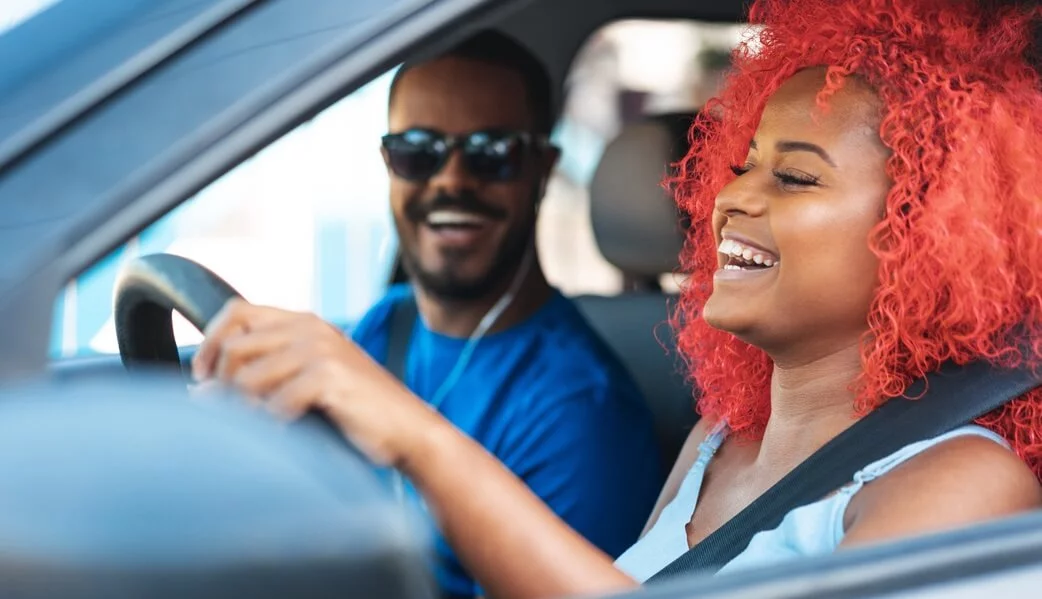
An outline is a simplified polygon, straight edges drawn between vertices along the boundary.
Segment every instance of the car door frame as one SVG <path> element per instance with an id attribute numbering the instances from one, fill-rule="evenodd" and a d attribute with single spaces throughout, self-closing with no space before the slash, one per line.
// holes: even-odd
<path id="1" fill-rule="evenodd" d="M 998 593 L 990 596 L 1008 596 L 1009 585 L 1019 586 L 1030 580 L 1036 589 L 1042 582 L 1042 512 L 1037 511 L 970 527 L 891 542 L 843 549 L 829 555 L 783 562 L 753 570 L 739 571 L 712 576 L 687 576 L 651 585 L 640 592 L 616 595 L 617 599 L 752 599 L 810 599 L 821 597 L 856 599 L 873 597 L 932 598 L 978 597 L 986 591 Z"/>
<path id="2" fill-rule="evenodd" d="M 413 52 L 432 50 L 452 43 L 472 30 L 524 4 L 524 0 L 402 0 L 402 9 L 360 34 L 334 40 L 319 54 L 302 52 L 301 60 L 272 82 L 244 89 L 245 98 L 230 108 L 223 106 L 178 146 L 167 149 L 122 175 L 120 180 L 91 188 L 87 180 L 77 189 L 97 207 L 88 214 L 64 218 L 60 237 L 52 246 L 24 257 L 13 276 L 0 277 L 0 312 L 6 320 L 6 342 L 0 341 L 0 379 L 30 375 L 49 370 L 49 346 L 54 300 L 66 282 L 75 278 L 87 268 L 207 184 Z M 64 189 L 53 173 L 60 171 L 62 144 L 75 147 L 70 139 L 104 118 L 113 119 L 113 105 L 131 100 L 142 90 L 166 85 L 169 92 L 198 102 L 194 91 L 205 85 L 220 86 L 224 81 L 193 80 L 193 73 L 176 72 L 177 66 L 192 58 L 197 49 L 207 44 L 210 51 L 238 25 L 237 35 L 256 33 L 259 39 L 280 39 L 279 22 L 261 21 L 257 12 L 280 5 L 293 7 L 293 0 L 260 0 L 193 38 L 186 36 L 180 49 L 163 48 L 168 57 L 124 80 L 119 88 L 97 97 L 95 106 L 80 106 L 77 113 L 55 133 L 26 146 L 23 155 L 7 157 L 8 165 L 0 174 L 0 206 L 18 201 L 10 189 L 37 189 L 40 198 L 56 197 Z M 132 138 L 149 134 L 128 126 L 120 132 Z M 106 362 L 91 359 L 79 365 L 102 367 Z M 333 7 L 338 0 L 308 0 Z M 0 251 L 13 252 L 15 248 L 0 243 Z M 462 28 L 457 25 L 462 19 L 471 26 Z M 249 29 L 253 17 L 256 31 Z"/>

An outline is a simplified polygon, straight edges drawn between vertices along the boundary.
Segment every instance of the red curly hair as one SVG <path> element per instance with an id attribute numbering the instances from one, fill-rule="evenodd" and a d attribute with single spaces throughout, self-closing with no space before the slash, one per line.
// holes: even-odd
<path id="1" fill-rule="evenodd" d="M 828 76 L 818 104 L 841 87 L 845 76 L 856 75 L 875 89 L 884 106 L 879 136 L 892 153 L 886 168 L 893 185 L 886 199 L 886 213 L 866 242 L 879 259 L 878 288 L 871 306 L 862 347 L 863 372 L 855 383 L 855 412 L 864 415 L 891 397 L 902 396 L 910 382 L 950 360 L 959 363 L 982 359 L 1001 365 L 1042 365 L 1042 93 L 1039 74 L 1028 61 L 1032 29 L 1041 12 L 1036 9 L 990 7 L 958 0 L 756 0 L 750 10 L 750 22 L 764 27 L 734 52 L 734 68 L 721 95 L 710 102 L 691 130 L 692 147 L 671 182 L 681 209 L 692 216 L 692 225 L 681 261 L 691 275 L 673 320 L 679 329 L 678 346 L 701 393 L 698 410 L 712 422 L 725 417 L 734 433 L 755 439 L 762 434 L 770 413 L 769 384 L 772 366 L 766 353 L 706 324 L 699 316 L 710 294 L 718 257 L 710 232 L 715 194 L 734 177 L 730 166 L 742 163 L 766 102 L 783 81 L 805 67 L 828 66 Z M 977 421 L 1006 438 L 1036 474 L 1042 478 L 1042 391 L 1034 391 Z M 1020 351 L 1011 340 L 1017 327 L 1026 327 L 1031 349 Z"/>

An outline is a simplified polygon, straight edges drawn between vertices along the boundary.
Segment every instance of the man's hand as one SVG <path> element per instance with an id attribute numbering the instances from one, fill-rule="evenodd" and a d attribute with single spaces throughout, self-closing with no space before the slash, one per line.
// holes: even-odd
<path id="1" fill-rule="evenodd" d="M 409 442 L 424 432 L 424 427 L 446 423 L 338 330 L 315 315 L 253 305 L 239 299 L 230 301 L 206 328 L 205 339 L 193 359 L 192 370 L 196 381 L 216 380 L 231 385 L 252 399 L 261 401 L 275 413 L 287 419 L 294 419 L 312 409 L 322 411 L 374 462 L 397 467 L 407 456 Z"/>

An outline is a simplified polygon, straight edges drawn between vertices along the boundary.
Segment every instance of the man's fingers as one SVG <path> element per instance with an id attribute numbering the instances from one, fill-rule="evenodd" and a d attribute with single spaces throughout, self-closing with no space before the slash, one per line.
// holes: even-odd
<path id="1" fill-rule="evenodd" d="M 205 337 L 192 360 L 192 375 L 198 381 L 209 377 L 213 374 L 225 340 L 231 336 L 250 330 L 287 316 L 285 312 L 266 307 L 252 305 L 240 298 L 232 298 L 226 303 L 218 314 L 211 321 L 204 332 Z"/>
<path id="2" fill-rule="evenodd" d="M 272 354 L 280 354 L 293 342 L 293 330 L 288 327 L 271 327 L 257 331 L 241 331 L 225 338 L 219 349 L 211 374 L 218 379 L 230 382 L 235 380 L 240 369 L 252 362 Z"/>
<path id="3" fill-rule="evenodd" d="M 291 420 L 298 418 L 312 407 L 320 408 L 319 398 L 322 391 L 323 378 L 316 376 L 308 376 L 305 369 L 294 377 L 286 381 L 273 392 L 268 402 L 269 409 L 279 417 Z"/>
<path id="4" fill-rule="evenodd" d="M 192 361 L 192 372 L 194 380 L 201 381 L 209 377 L 213 371 L 216 362 L 220 354 L 220 349 L 226 337 L 232 334 L 240 332 L 245 329 L 243 304 L 247 303 L 239 298 L 232 298 L 226 302 L 222 308 L 208 324 L 204 332 L 204 339 L 197 350 Z"/>
<path id="5" fill-rule="evenodd" d="M 188 385 L 189 395 L 194 398 L 207 398 L 226 392 L 226 387 L 218 381 L 210 380 L 202 382 Z"/>
<path id="6" fill-rule="evenodd" d="M 251 395 L 258 396 L 268 396 L 301 373 L 309 359 L 307 354 L 301 351 L 294 351 L 290 348 L 286 348 L 268 355 L 262 356 L 245 364 L 237 371 L 232 379 L 232 383 L 238 388 Z"/>

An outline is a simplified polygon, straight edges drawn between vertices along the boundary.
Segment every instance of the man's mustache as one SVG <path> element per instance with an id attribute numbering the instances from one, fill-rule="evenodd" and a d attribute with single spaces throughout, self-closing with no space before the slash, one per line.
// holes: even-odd
<path id="1" fill-rule="evenodd" d="M 406 207 L 406 217 L 413 222 L 422 222 L 433 212 L 441 210 L 454 210 L 471 213 L 497 220 L 504 220 L 507 216 L 506 212 L 479 199 L 476 195 L 468 193 L 457 195 L 441 193 L 428 202 L 416 201 Z"/>

